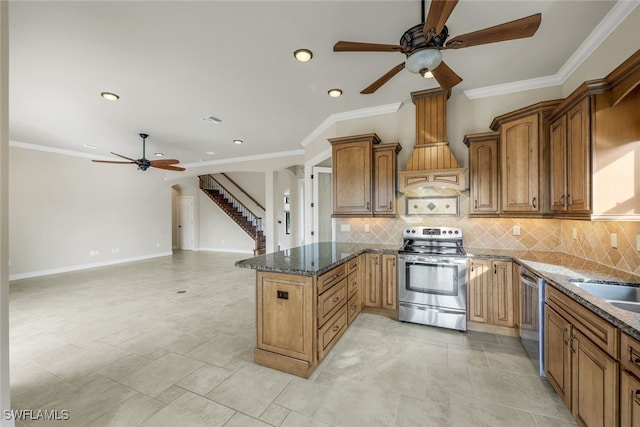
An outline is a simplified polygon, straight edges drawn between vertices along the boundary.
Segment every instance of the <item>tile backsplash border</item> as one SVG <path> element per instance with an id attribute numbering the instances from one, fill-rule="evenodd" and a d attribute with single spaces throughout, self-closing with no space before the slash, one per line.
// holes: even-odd
<path id="1" fill-rule="evenodd" d="M 640 222 L 612 221 L 586 221 L 551 219 L 495 218 L 468 218 L 469 196 L 468 192 L 458 193 L 452 190 L 425 189 L 398 196 L 399 218 L 335 218 L 336 240 L 340 242 L 346 242 L 401 245 L 402 239 L 402 232 L 405 227 L 413 225 L 449 226 L 463 228 L 465 248 L 475 248 L 550 251 L 558 251 L 595 261 L 628 272 L 640 274 L 640 253 L 636 249 L 636 240 L 640 232 Z M 406 197 L 425 196 L 432 195 L 460 195 L 460 216 L 405 216 Z M 612 249 L 610 244 L 612 232 L 617 235 L 618 247 Z M 513 229 L 517 224 L 520 228 L 520 235 L 514 237 Z M 349 225 L 349 231 L 341 231 L 342 225 Z M 369 231 L 365 233 L 365 225 L 368 225 Z"/>

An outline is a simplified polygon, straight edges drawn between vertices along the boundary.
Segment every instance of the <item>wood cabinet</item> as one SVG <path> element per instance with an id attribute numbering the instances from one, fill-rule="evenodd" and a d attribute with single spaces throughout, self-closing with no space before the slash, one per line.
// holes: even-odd
<path id="1" fill-rule="evenodd" d="M 397 310 L 397 256 L 393 254 L 366 253 L 365 256 L 366 277 L 364 282 L 365 292 L 364 306 L 368 307 L 381 308 L 392 310 Z"/>
<path id="2" fill-rule="evenodd" d="M 621 339 L 621 358 L 620 362 L 621 366 L 620 381 L 620 427 L 635 427 L 640 426 L 640 343 L 628 335 L 623 333 Z"/>
<path id="3" fill-rule="evenodd" d="M 495 118 L 490 126 L 493 131 L 500 131 L 500 214 L 506 216 L 533 216 L 538 217 L 549 216 L 548 196 L 549 144 L 549 127 L 547 119 L 551 111 L 559 104 L 559 100 L 542 102 Z"/>
<path id="4" fill-rule="evenodd" d="M 397 155 L 400 150 L 400 144 L 382 144 L 373 147 L 373 212 L 374 216 L 386 216 L 395 217 L 397 212 L 396 205 L 397 169 Z"/>
<path id="5" fill-rule="evenodd" d="M 469 321 L 512 328 L 516 325 L 515 319 L 516 309 L 513 274 L 513 265 L 511 261 L 474 258 L 469 261 L 468 270 L 467 309 L 467 317 Z"/>
<path id="6" fill-rule="evenodd" d="M 497 216 L 499 212 L 499 197 L 498 186 L 499 172 L 498 168 L 499 152 L 499 132 L 488 132 L 485 133 L 466 135 L 464 141 L 469 148 L 470 205 L 469 212 L 469 216 L 473 217 L 490 216 Z"/>
<path id="7" fill-rule="evenodd" d="M 372 197 L 372 161 L 373 145 L 381 142 L 376 134 L 369 134 L 340 138 L 334 138 L 329 140 L 332 146 L 333 216 L 345 215 L 350 216 L 367 216 L 373 214 Z"/>
<path id="8" fill-rule="evenodd" d="M 396 196 L 397 178 L 397 154 L 401 149 L 400 143 L 380 144 L 380 138 L 375 134 L 365 134 L 359 135 L 328 139 L 332 146 L 333 204 L 333 217 L 366 217 L 370 216 L 391 217 L 397 216 Z"/>
<path id="9" fill-rule="evenodd" d="M 619 341 L 619 330 L 587 309 L 552 287 L 547 285 L 545 313 L 545 338 L 544 347 L 547 379 L 571 411 L 575 420 L 582 426 L 617 426 L 620 419 L 618 381 L 619 363 L 616 361 Z"/>
<path id="10" fill-rule="evenodd" d="M 362 305 L 361 300 L 361 294 L 360 290 L 362 282 L 361 270 L 364 270 L 364 267 L 359 267 L 363 264 L 361 260 L 362 256 L 358 256 L 347 263 L 348 276 L 347 281 L 348 303 L 348 323 L 349 325 L 354 321 L 361 310 Z"/>
<path id="11" fill-rule="evenodd" d="M 587 213 L 591 212 L 591 173 L 590 168 L 591 152 L 590 97 L 585 97 L 579 102 L 565 111 L 561 110 L 554 113 L 550 127 L 550 188 L 551 210 L 556 213 L 570 212 Z"/>

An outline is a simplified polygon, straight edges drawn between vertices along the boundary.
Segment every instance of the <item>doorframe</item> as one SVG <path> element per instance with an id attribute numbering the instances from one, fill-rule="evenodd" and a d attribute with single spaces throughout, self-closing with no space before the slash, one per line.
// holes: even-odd
<path id="1" fill-rule="evenodd" d="M 178 196 L 178 207 L 177 211 L 178 215 L 178 243 L 179 249 L 184 250 L 196 250 L 195 243 L 195 204 L 193 196 Z M 190 223 L 190 235 L 187 240 L 191 242 L 191 245 L 183 246 L 184 241 L 183 236 L 183 232 L 184 228 L 182 227 L 183 219 L 183 211 L 182 206 L 184 201 L 190 202 L 191 209 L 190 210 L 190 214 L 188 219 L 188 223 Z"/>
<path id="2" fill-rule="evenodd" d="M 313 166 L 312 171 L 314 178 L 312 181 L 313 205 L 312 209 L 313 221 L 313 229 L 314 231 L 313 242 L 317 244 L 319 237 L 319 199 L 319 173 L 325 173 L 332 174 L 332 167 L 321 167 Z M 332 241 L 335 241 L 336 235 L 333 218 L 330 218 L 331 233 L 331 237 Z"/>

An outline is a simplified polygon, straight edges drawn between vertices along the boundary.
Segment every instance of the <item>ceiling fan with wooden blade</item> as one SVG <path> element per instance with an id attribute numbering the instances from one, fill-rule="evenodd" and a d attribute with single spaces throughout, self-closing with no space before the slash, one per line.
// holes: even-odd
<path id="1" fill-rule="evenodd" d="M 534 36 L 541 22 L 541 13 L 480 30 L 457 36 L 446 42 L 449 35 L 446 21 L 452 13 L 459 0 L 431 0 L 428 13 L 425 19 L 425 0 L 422 0 L 422 22 L 406 31 L 402 36 L 398 45 L 383 44 L 343 41 L 338 41 L 332 49 L 336 52 L 402 52 L 407 58 L 405 62 L 396 66 L 370 85 L 361 91 L 362 94 L 372 94 L 404 68 L 413 73 L 419 74 L 426 78 L 434 77 L 440 86 L 447 90 L 460 83 L 463 79 L 442 61 L 442 50 L 456 49 Z"/>
<path id="2" fill-rule="evenodd" d="M 111 151 L 111 154 L 127 160 L 129 161 L 125 161 L 91 160 L 94 162 L 100 163 L 123 164 L 134 164 L 138 165 L 138 169 L 144 171 L 150 167 L 167 170 L 178 171 L 183 171 L 186 169 L 175 165 L 179 163 L 179 160 L 175 159 L 169 159 L 149 160 L 145 158 L 146 138 L 150 135 L 142 133 L 138 135 L 142 138 L 143 144 L 143 155 L 141 159 L 133 159 Z"/>

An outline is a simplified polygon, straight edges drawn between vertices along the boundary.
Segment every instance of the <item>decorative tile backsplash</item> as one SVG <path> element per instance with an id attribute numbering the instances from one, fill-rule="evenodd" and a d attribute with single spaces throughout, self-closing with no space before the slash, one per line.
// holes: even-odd
<path id="1" fill-rule="evenodd" d="M 640 253 L 636 249 L 636 237 L 640 232 L 640 222 L 597 222 L 553 219 L 487 218 L 471 218 L 467 216 L 469 208 L 469 196 L 467 191 L 461 194 L 454 191 L 442 189 L 425 189 L 404 194 L 398 198 L 399 218 L 336 218 L 337 230 L 336 234 L 338 242 L 347 242 L 385 244 L 402 244 L 402 230 L 407 226 L 415 225 L 448 226 L 463 228 L 465 247 L 524 250 L 559 251 L 595 261 L 629 272 L 640 274 Z M 426 196 L 459 196 L 460 216 L 405 216 L 405 197 L 424 197 Z M 611 248 L 611 233 L 617 234 L 618 249 Z M 350 232 L 340 231 L 340 224 L 350 224 Z M 520 228 L 520 235 L 514 237 L 513 229 L 517 224 Z M 365 225 L 369 225 L 369 232 L 364 231 Z M 573 229 L 576 229 L 576 239 L 573 238 Z"/>

